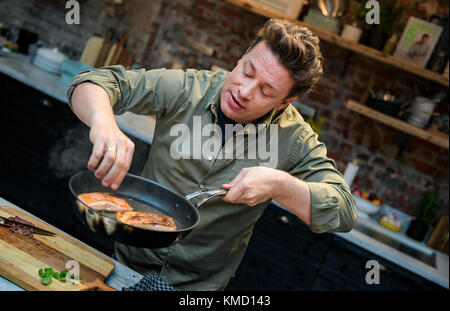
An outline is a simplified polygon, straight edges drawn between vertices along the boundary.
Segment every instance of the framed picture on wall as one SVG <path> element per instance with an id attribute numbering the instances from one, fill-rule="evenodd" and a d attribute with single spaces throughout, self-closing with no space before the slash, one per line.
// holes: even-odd
<path id="1" fill-rule="evenodd" d="M 438 41 L 442 31 L 442 27 L 414 17 L 410 17 L 393 55 L 416 64 L 421 67 L 425 67 Z"/>

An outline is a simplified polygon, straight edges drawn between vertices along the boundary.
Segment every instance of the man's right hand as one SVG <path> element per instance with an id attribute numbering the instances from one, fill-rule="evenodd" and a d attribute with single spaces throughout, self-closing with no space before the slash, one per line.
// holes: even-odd
<path id="1" fill-rule="evenodd" d="M 105 90 L 99 86 L 92 83 L 87 82 L 79 85 L 74 89 L 71 100 L 72 108 L 74 112 L 81 121 L 91 128 L 89 138 L 93 145 L 92 153 L 88 163 L 88 169 L 95 170 L 95 176 L 102 180 L 103 186 L 116 190 L 120 185 L 131 165 L 132 158 L 134 151 L 134 143 L 119 129 L 113 113 L 109 97 Z"/>
<path id="2" fill-rule="evenodd" d="M 99 120 L 95 121 L 91 127 L 89 138 L 93 145 L 92 153 L 88 163 L 88 169 L 92 170 L 96 169 L 95 174 L 97 178 L 102 179 L 102 184 L 106 187 L 110 186 L 114 191 L 118 188 L 130 167 L 134 151 L 134 143 L 120 130 L 115 122 L 113 124 L 107 120 Z"/>

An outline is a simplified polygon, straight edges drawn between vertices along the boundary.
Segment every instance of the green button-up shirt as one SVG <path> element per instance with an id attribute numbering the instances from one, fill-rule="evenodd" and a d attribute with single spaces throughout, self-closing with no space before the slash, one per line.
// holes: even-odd
<path id="1" fill-rule="evenodd" d="M 311 194 L 311 222 L 310 227 L 313 232 L 350 231 L 357 218 L 355 203 L 349 188 L 332 159 L 327 158 L 325 145 L 317 140 L 318 136 L 290 104 L 280 114 L 275 110 L 258 122 L 265 126 L 255 128 L 253 137 L 264 135 L 264 141 L 268 151 L 275 138 L 276 162 L 260 152 L 253 152 L 251 156 L 226 156 L 226 149 L 236 151 L 238 144 L 233 143 L 240 135 L 244 135 L 244 147 L 240 146 L 240 150 L 249 151 L 245 144 L 250 138 L 239 131 L 222 146 L 220 135 L 203 132 L 199 143 L 199 133 L 206 125 L 217 123 L 221 88 L 229 73 L 224 71 L 215 72 L 191 70 L 126 70 L 121 66 L 112 66 L 81 73 L 76 77 L 68 91 L 69 104 L 74 87 L 82 82 L 92 82 L 102 87 L 109 95 L 114 113 L 121 114 L 127 111 L 144 115 L 156 115 L 156 126 L 152 145 L 142 175 L 170 188 L 183 195 L 204 189 L 221 188 L 222 183 L 228 183 L 245 167 L 264 165 L 285 171 L 307 183 Z M 270 202 L 251 207 L 244 204 L 233 204 L 216 197 L 199 206 L 200 223 L 185 239 L 167 248 L 155 249 L 143 249 L 117 243 L 115 247 L 118 260 L 143 274 L 154 273 L 173 286 L 185 290 L 220 290 L 224 288 L 237 269 L 243 257 L 251 236 L 254 225 Z M 205 156 L 198 147 L 215 141 L 219 141 L 219 149 L 214 156 Z M 187 125 L 191 135 L 182 137 L 175 130 L 181 125 Z M 191 146 L 180 153 L 174 147 L 178 141 Z M 276 127 L 276 133 L 271 132 L 271 125 Z M 186 150 L 190 150 L 191 156 L 185 156 Z"/>

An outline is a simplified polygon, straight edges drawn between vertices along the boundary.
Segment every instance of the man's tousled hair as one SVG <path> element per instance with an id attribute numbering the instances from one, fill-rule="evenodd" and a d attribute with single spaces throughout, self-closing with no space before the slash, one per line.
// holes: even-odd
<path id="1" fill-rule="evenodd" d="M 291 74 L 295 82 L 293 87 L 288 95 L 290 97 L 309 92 L 320 79 L 323 73 L 323 57 L 320 51 L 319 44 L 319 39 L 311 31 L 306 28 L 286 20 L 274 19 L 270 19 L 257 32 L 256 37 L 249 47 L 250 50 L 261 41 L 265 41 L 275 55 L 279 57 L 281 63 Z"/>

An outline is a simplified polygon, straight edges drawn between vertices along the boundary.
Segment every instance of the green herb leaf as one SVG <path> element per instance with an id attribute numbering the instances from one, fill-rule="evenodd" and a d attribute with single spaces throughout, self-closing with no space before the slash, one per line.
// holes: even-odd
<path id="1" fill-rule="evenodd" d="M 50 284 L 51 280 L 51 276 L 47 276 L 49 275 L 46 276 L 42 278 L 41 277 L 41 282 L 43 285 L 47 285 Z"/>
<path id="2" fill-rule="evenodd" d="M 64 270 L 60 272 L 60 278 L 65 278 L 68 272 L 68 270 Z"/>
<path id="3" fill-rule="evenodd" d="M 43 285 L 47 285 L 50 284 L 52 276 L 52 269 L 47 268 L 43 270 L 41 269 L 39 270 L 40 280 Z"/>
<path id="4" fill-rule="evenodd" d="M 46 274 L 53 273 L 53 269 L 51 268 L 45 268 L 44 271 Z"/>
<path id="5" fill-rule="evenodd" d="M 59 280 L 60 282 L 65 283 L 67 282 L 67 276 L 69 272 L 68 270 L 64 270 L 60 272 L 55 271 L 51 268 L 42 268 L 38 271 L 40 278 L 40 280 L 42 284 L 46 285 L 50 284 L 52 277 Z M 71 275 L 71 279 L 81 280 L 81 276 L 79 276 Z"/>

